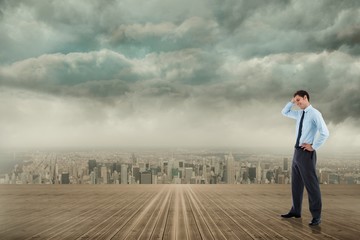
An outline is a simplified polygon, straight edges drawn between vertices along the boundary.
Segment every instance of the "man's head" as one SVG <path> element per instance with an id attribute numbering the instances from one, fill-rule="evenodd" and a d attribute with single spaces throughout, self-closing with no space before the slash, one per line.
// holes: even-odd
<path id="1" fill-rule="evenodd" d="M 304 109 L 310 105 L 310 97 L 308 93 L 304 90 L 300 90 L 296 92 L 295 92 L 293 96 L 294 96 L 293 101 L 294 99 L 294 103 L 296 103 L 296 105 L 302 109 Z"/>

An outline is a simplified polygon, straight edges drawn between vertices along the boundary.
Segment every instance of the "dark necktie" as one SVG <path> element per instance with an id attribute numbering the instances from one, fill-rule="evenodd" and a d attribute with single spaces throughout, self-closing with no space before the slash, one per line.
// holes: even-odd
<path id="1" fill-rule="evenodd" d="M 297 148 L 299 147 L 299 143 L 302 132 L 303 122 L 304 117 L 305 113 L 305 111 L 303 111 L 300 122 L 298 132 L 298 134 L 295 146 Z"/>

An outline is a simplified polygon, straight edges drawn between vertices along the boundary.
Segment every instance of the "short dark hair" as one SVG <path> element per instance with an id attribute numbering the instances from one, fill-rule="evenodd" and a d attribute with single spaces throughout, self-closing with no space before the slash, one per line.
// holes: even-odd
<path id="1" fill-rule="evenodd" d="M 307 96 L 308 101 L 310 101 L 310 97 L 307 91 L 303 90 L 298 90 L 298 91 L 294 93 L 293 97 L 297 96 L 297 95 L 301 97 Z"/>

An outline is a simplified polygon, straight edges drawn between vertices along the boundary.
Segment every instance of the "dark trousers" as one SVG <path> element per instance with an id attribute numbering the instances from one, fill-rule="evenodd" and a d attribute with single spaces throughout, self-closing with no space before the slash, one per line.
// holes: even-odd
<path id="1" fill-rule="evenodd" d="M 293 205 L 290 212 L 301 216 L 304 185 L 307 191 L 309 199 L 309 208 L 313 218 L 321 218 L 321 213 L 322 205 L 320 188 L 318 179 L 316 173 L 316 151 L 311 152 L 296 148 L 294 153 L 292 165 L 292 197 Z"/>

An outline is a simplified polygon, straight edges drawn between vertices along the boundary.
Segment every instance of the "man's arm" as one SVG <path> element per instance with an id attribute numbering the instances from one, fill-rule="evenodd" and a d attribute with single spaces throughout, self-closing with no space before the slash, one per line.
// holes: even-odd
<path id="1" fill-rule="evenodd" d="M 296 119 L 298 115 L 297 111 L 291 110 L 291 108 L 292 108 L 294 104 L 293 100 L 290 100 L 292 101 L 286 104 L 286 105 L 281 112 L 284 116 L 291 118 Z"/>
<path id="2" fill-rule="evenodd" d="M 316 150 L 322 145 L 323 145 L 326 140 L 329 136 L 329 132 L 325 122 L 320 112 L 318 112 L 314 120 L 315 121 L 316 127 L 320 134 L 315 140 L 312 146 L 312 148 Z"/>

